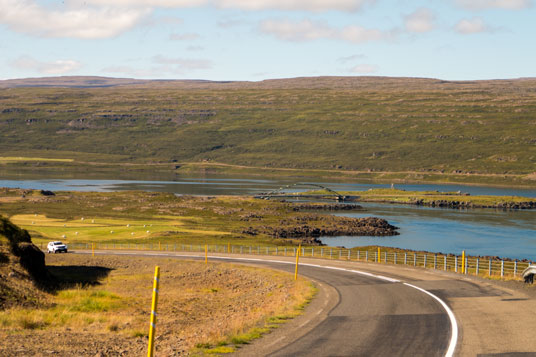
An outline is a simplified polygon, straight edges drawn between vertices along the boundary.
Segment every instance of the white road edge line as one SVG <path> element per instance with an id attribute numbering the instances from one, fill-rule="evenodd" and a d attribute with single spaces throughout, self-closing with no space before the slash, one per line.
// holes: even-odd
<path id="1" fill-rule="evenodd" d="M 407 283 L 402 283 L 405 285 L 411 287 L 420 291 L 430 296 L 439 302 L 447 313 L 449 317 L 451 325 L 451 337 L 448 349 L 444 357 L 452 357 L 454 354 L 456 348 L 458 336 L 458 327 L 455 316 L 453 312 L 445 302 L 435 295 L 424 289 L 414 285 Z"/>
<path id="2" fill-rule="evenodd" d="M 438 302 L 448 314 L 451 326 L 451 336 L 448 349 L 444 357 L 453 357 L 456 348 L 458 336 L 458 325 L 454 313 L 445 302 L 435 295 L 424 289 L 414 285 L 404 282 L 402 284 L 420 291 L 430 296 Z M 298 265 L 335 270 L 344 271 L 370 277 L 394 283 L 402 282 L 399 280 L 362 271 L 329 266 L 323 266 L 315 264 L 301 263 Z M 207 258 L 225 260 L 237 260 L 261 262 L 268 262 L 294 265 L 295 262 L 275 260 L 268 260 L 257 258 L 225 257 L 223 256 L 209 256 Z M 188 257 L 202 257 L 197 255 L 179 254 L 153 253 L 141 253 L 143 255 L 148 256 L 165 256 Z M 118 252 L 111 254 L 126 255 L 139 255 L 140 253 L 128 252 Z"/>

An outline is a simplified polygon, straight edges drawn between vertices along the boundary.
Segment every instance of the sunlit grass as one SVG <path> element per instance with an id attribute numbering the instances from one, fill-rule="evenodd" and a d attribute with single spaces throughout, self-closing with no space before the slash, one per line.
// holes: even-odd
<path id="1" fill-rule="evenodd" d="M 53 306 L 48 308 L 45 307 L 36 309 L 22 308 L 14 308 L 6 311 L 0 312 L 0 326 L 9 327 L 16 329 L 44 329 L 50 327 L 54 328 L 79 327 L 90 325 L 97 322 L 106 322 L 110 317 L 105 313 L 120 309 L 126 306 L 126 300 L 118 295 L 105 291 L 82 288 L 59 291 L 56 297 L 52 298 L 53 302 Z"/>
<path id="2" fill-rule="evenodd" d="M 37 214 L 21 214 L 10 217 L 11 221 L 25 229 L 38 233 L 42 237 L 38 237 L 34 240 L 39 243 L 48 239 L 61 240 L 68 243 L 77 242 L 97 242 L 111 240 L 124 240 L 141 239 L 153 237 L 165 232 L 183 233 L 210 236 L 219 236 L 231 234 L 228 232 L 215 230 L 188 228 L 184 227 L 185 221 L 200 220 L 189 217 L 166 216 L 167 220 L 157 217 L 160 219 L 150 220 L 132 220 L 122 219 L 88 218 L 71 220 L 52 218 Z"/>
<path id="3" fill-rule="evenodd" d="M 462 202 L 468 204 L 483 206 L 494 206 L 502 204 L 535 202 L 536 200 L 531 198 L 516 196 L 505 196 L 467 195 L 462 192 L 415 191 L 410 191 L 395 189 L 370 189 L 365 191 L 338 191 L 341 195 L 357 197 L 358 201 L 384 202 L 403 203 L 415 203 L 417 200 L 424 204 L 440 201 L 451 202 Z M 333 193 L 323 190 L 300 192 L 295 195 L 318 195 L 333 196 Z"/>
<path id="4" fill-rule="evenodd" d="M 71 159 L 64 159 L 50 158 L 28 157 L 0 157 L 0 163 L 19 162 L 36 162 L 34 161 L 41 162 L 72 162 L 75 160 Z"/>

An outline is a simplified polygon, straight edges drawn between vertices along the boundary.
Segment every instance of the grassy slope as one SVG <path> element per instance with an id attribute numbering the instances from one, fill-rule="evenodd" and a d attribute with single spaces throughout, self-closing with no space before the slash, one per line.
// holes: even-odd
<path id="1" fill-rule="evenodd" d="M 451 173 L 456 170 L 466 173 L 529 175 L 533 182 L 536 165 L 536 80 L 465 82 L 446 82 L 434 80 L 383 78 L 313 78 L 262 82 L 258 83 L 202 84 L 177 82 L 106 88 L 14 88 L 0 90 L 0 134 L 4 138 L 0 144 L 0 156 L 9 157 L 18 156 L 60 158 L 71 158 L 78 162 L 121 162 L 125 163 L 184 162 L 217 162 L 254 167 L 373 171 L 416 171 L 421 174 Z M 20 162 L 3 163 L 20 167 Z"/>

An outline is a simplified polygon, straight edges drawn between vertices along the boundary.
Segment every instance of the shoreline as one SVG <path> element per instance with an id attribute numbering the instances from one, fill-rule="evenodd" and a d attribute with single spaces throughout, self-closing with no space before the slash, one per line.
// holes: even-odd
<path id="1" fill-rule="evenodd" d="M 136 163 L 77 161 L 67 162 L 46 160 L 48 161 L 34 161 L 0 162 L 3 177 L 8 177 L 12 179 L 29 179 L 35 176 L 36 171 L 40 172 L 39 176 L 52 179 L 86 179 L 90 177 L 94 179 L 126 179 L 130 180 L 151 179 L 158 180 L 167 179 L 171 181 L 174 177 L 182 177 L 208 175 L 227 177 L 256 178 L 260 177 L 278 179 L 330 180 L 343 183 L 352 182 L 358 183 L 395 184 L 414 184 L 475 186 L 517 189 L 536 189 L 536 173 L 515 174 L 481 173 L 442 173 L 431 171 L 369 171 L 303 168 L 304 169 L 268 167 L 256 167 L 212 162 L 160 163 Z"/>
<path id="2" fill-rule="evenodd" d="M 316 196 L 321 199 L 342 199 L 343 202 L 361 202 L 391 204 L 400 204 L 438 208 L 463 209 L 473 209 L 478 208 L 487 209 L 518 210 L 525 210 L 536 209 L 536 198 L 529 198 L 521 196 L 511 196 L 471 195 L 459 192 L 440 192 L 418 191 L 410 191 L 395 189 L 370 189 L 367 191 L 348 191 L 338 192 L 342 196 L 336 197 L 331 195 L 326 197 L 326 192 L 320 191 L 311 191 L 293 195 L 286 195 L 286 199 L 293 196 L 297 198 L 305 196 L 311 198 Z"/>

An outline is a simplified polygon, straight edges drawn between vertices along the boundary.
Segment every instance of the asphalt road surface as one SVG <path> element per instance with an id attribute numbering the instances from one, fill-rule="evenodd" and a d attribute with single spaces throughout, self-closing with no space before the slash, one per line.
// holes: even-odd
<path id="1" fill-rule="evenodd" d="M 431 356 L 443 356 L 447 352 L 451 328 L 448 315 L 436 300 L 420 291 L 398 282 L 391 282 L 344 271 L 303 266 L 300 271 L 304 275 L 332 286 L 339 294 L 339 301 L 322 322 L 302 337 L 270 354 L 270 356 Z"/>

